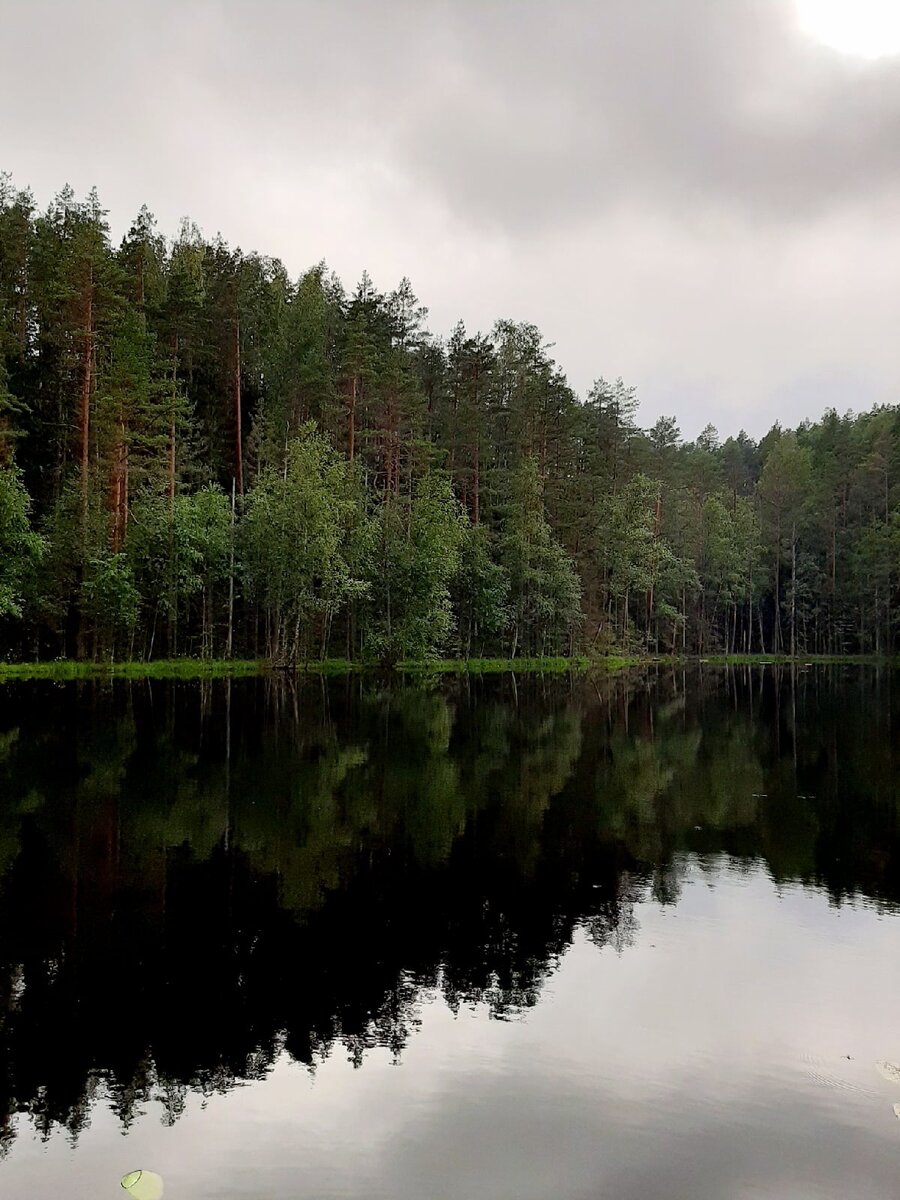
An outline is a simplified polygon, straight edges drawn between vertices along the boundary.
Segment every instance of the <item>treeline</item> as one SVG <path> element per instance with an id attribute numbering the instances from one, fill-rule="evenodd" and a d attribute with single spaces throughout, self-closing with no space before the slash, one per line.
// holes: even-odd
<path id="1" fill-rule="evenodd" d="M 169 244 L 144 208 L 116 248 L 96 194 L 81 202 L 66 188 L 43 213 L 4 176 L 0 181 L 0 652 L 16 656 L 264 655 L 282 663 L 328 655 L 387 662 L 439 654 L 550 654 L 632 648 L 663 652 L 897 652 L 900 566 L 900 413 L 893 407 L 770 431 L 758 444 L 742 433 L 721 443 L 713 427 L 686 443 L 671 417 L 640 430 L 633 389 L 599 378 L 585 399 L 577 398 L 535 326 L 499 320 L 489 334 L 470 334 L 460 322 L 445 341 L 426 331 L 426 313 L 407 280 L 383 294 L 366 275 L 351 293 L 320 263 L 294 282 L 279 261 L 206 239 L 187 221 Z"/>

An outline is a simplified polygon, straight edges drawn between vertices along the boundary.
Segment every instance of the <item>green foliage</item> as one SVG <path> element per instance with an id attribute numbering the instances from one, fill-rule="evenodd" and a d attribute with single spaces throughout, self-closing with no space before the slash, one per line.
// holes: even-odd
<path id="1" fill-rule="evenodd" d="M 0 617 L 21 617 L 24 593 L 35 567 L 43 555 L 44 543 L 31 527 L 29 518 L 31 503 L 18 471 L 12 468 L 0 469 Z"/>
<path id="2" fill-rule="evenodd" d="M 352 575 L 347 555 L 351 529 L 357 512 L 346 465 L 312 425 L 307 425 L 290 445 L 283 474 L 269 468 L 263 472 L 247 502 L 242 528 L 244 575 L 249 597 L 261 601 L 270 627 L 270 655 L 277 661 L 295 662 L 310 655 L 313 634 L 317 632 L 323 658 L 332 621 L 343 606 L 366 591 L 365 583 Z"/>
<path id="3" fill-rule="evenodd" d="M 467 660 L 473 646 L 497 639 L 508 626 L 511 616 L 508 601 L 510 584 L 508 575 L 504 567 L 493 560 L 490 534 L 486 526 L 465 523 L 461 540 L 459 566 L 453 582 L 452 593 L 454 611 L 458 614 L 458 644 Z"/>
<path id="4" fill-rule="evenodd" d="M 140 595 L 136 587 L 129 562 L 124 554 L 104 553 L 88 560 L 83 587 L 84 611 L 91 617 L 105 650 L 112 650 L 118 633 L 131 634 L 137 621 L 140 605 Z"/>
<path id="5" fill-rule="evenodd" d="M 189 623 L 199 604 L 201 618 L 200 649 L 204 657 L 213 655 L 217 609 L 224 603 L 224 589 L 229 573 L 232 532 L 231 512 L 228 499 L 219 488 L 209 484 L 195 493 L 177 496 L 171 501 L 148 492 L 136 502 L 127 537 L 126 553 L 144 605 L 145 619 L 155 634 L 160 615 L 167 621 L 171 648 L 177 650 L 179 623 Z"/>
<path id="6" fill-rule="evenodd" d="M 366 273 L 352 293 L 320 262 L 293 281 L 280 261 L 207 238 L 187 221 L 169 244 L 144 207 L 115 248 L 100 201 L 63 189 L 43 213 L 5 176 L 0 178 L 0 471 L 4 476 L 0 609 L 4 656 L 238 655 L 292 663 L 330 656 L 392 663 L 434 656 L 648 653 L 896 653 L 900 645 L 900 414 L 895 406 L 770 431 L 758 444 L 743 431 L 723 439 L 711 425 L 688 442 L 671 416 L 642 431 L 634 388 L 599 377 L 583 402 L 575 396 L 539 328 L 503 319 L 487 333 L 470 333 L 458 322 L 445 344 L 426 329 L 427 312 L 407 279 L 383 293 Z"/>
<path id="7" fill-rule="evenodd" d="M 432 472 L 421 479 L 412 502 L 404 506 L 390 500 L 382 506 L 377 518 L 375 574 L 372 580 L 370 654 L 387 662 L 428 657 L 440 651 L 446 644 L 454 627 L 449 586 L 459 570 L 466 525 L 448 480 Z"/>
<path id="8" fill-rule="evenodd" d="M 501 541 L 501 560 L 509 578 L 513 634 L 512 649 L 513 657 L 521 649 L 525 654 L 563 648 L 570 644 L 580 613 L 581 586 L 571 560 L 554 536 L 545 514 L 542 485 L 535 459 L 525 458 L 513 478 L 508 513 Z"/>

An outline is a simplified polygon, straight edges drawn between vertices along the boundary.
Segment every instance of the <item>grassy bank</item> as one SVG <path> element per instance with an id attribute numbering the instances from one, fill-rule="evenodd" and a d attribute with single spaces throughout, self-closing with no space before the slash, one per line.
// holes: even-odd
<path id="1" fill-rule="evenodd" d="M 483 675 L 511 673 L 558 674 L 592 671 L 618 671 L 630 668 L 658 666 L 680 666 L 851 665 L 900 665 L 900 661 L 863 655 L 833 656 L 711 655 L 701 656 L 631 656 L 612 655 L 601 657 L 439 659 L 399 662 L 394 670 L 404 675 L 460 674 Z M 343 659 L 330 659 L 307 662 L 292 669 L 274 668 L 266 661 L 176 659 L 145 662 L 81 662 L 69 660 L 46 662 L 0 664 L 0 682 L 20 680 L 68 680 L 114 678 L 188 680 L 254 676 L 269 672 L 279 675 L 304 674 L 336 676 L 378 670 L 382 668 Z"/>
<path id="2" fill-rule="evenodd" d="M 719 666 L 760 665 L 889 665 L 896 664 L 899 660 L 876 655 L 769 655 L 709 655 L 681 660 L 687 662 Z"/>
<path id="3" fill-rule="evenodd" d="M 69 660 L 46 662 L 0 664 L 0 680 L 54 680 L 58 681 L 114 677 L 119 678 L 200 679 L 258 675 L 267 672 L 284 676 L 292 674 L 343 675 L 383 669 L 376 666 L 340 659 L 317 660 L 301 664 L 294 669 L 274 668 L 266 661 L 174 659 L 145 662 L 81 662 Z M 639 664 L 640 659 L 611 656 L 603 659 L 590 659 L 586 657 L 401 661 L 395 668 L 401 675 L 450 674 L 553 673 L 582 672 L 589 669 L 616 670 Z"/>
<path id="4" fill-rule="evenodd" d="M 545 658 L 444 660 L 438 659 L 419 662 L 408 661 L 398 664 L 398 669 L 404 673 L 493 674 L 512 672 L 521 673 L 561 673 L 586 670 L 591 664 L 591 660 L 583 657 L 571 658 Z"/>
<path id="5" fill-rule="evenodd" d="M 0 664 L 0 682 L 8 680 L 36 680 L 45 679 L 58 681 L 116 677 L 126 678 L 197 679 L 257 675 L 265 669 L 265 663 L 249 660 L 214 660 L 176 659 L 145 662 L 82 662 L 67 660 L 44 662 Z"/>

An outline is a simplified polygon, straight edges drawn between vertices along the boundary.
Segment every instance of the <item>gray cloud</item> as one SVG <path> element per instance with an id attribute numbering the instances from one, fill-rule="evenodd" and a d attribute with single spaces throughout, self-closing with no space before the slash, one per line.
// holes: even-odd
<path id="1" fill-rule="evenodd" d="M 273 71 L 265 90 L 279 99 L 268 114 L 281 137 L 287 128 L 339 134 L 331 150 L 373 142 L 407 177 L 427 187 L 464 221 L 485 220 L 500 229 L 545 229 L 565 220 L 589 220 L 622 203 L 646 202 L 690 209 L 718 204 L 749 218 L 797 221 L 858 197 L 895 192 L 900 182 L 900 73 L 892 63 L 866 67 L 814 46 L 793 27 L 789 0 L 568 0 L 560 5 L 524 0 L 457 0 L 451 3 L 372 5 L 322 3 L 262 7 L 268 22 L 249 6 L 232 15 L 219 59 L 223 86 L 255 54 Z"/>
<path id="2" fill-rule="evenodd" d="M 0 49 L 1 163 L 45 201 L 68 178 L 79 191 L 97 183 L 118 233 L 143 201 L 171 233 L 183 212 L 234 242 L 282 256 L 294 273 L 323 255 L 351 280 L 367 265 L 384 287 L 410 274 L 441 330 L 461 314 L 473 327 L 505 314 L 540 322 L 578 389 L 598 374 L 622 374 L 639 386 L 647 422 L 675 399 L 687 433 L 711 419 L 727 432 L 740 423 L 759 433 L 776 414 L 789 421 L 818 413 L 825 402 L 857 407 L 896 397 L 900 374 L 893 333 L 900 318 L 900 239 L 895 232 L 900 176 L 900 58 L 865 64 L 817 46 L 795 29 L 791 0 L 401 0 L 373 3 L 345 0 L 157 0 L 121 5 L 109 0 L 13 3 Z"/>
<path id="3" fill-rule="evenodd" d="M 499 224 L 543 228 L 561 220 L 588 220 L 620 204 L 647 203 L 688 210 L 719 203 L 755 214 L 796 216 L 797 207 L 818 209 L 848 191 L 847 169 L 868 158 L 872 175 L 885 175 L 881 139 L 863 147 L 855 127 L 857 113 L 833 112 L 841 78 L 823 64 L 787 51 L 760 15 L 772 5 L 682 0 L 677 5 L 634 0 L 628 4 L 569 4 L 555 22 L 526 4 L 508 39 L 495 19 L 466 55 L 457 36 L 453 48 L 458 66 L 449 95 L 436 97 L 409 121 L 400 145 L 411 171 L 428 181 L 461 210 L 481 214 Z M 900 106 L 883 102 L 883 142 L 889 142 Z M 806 95 L 799 118 L 792 97 L 777 101 L 786 81 Z M 760 76 L 774 74 L 769 87 L 760 92 Z M 867 107 L 867 97 L 854 95 L 854 109 Z"/>

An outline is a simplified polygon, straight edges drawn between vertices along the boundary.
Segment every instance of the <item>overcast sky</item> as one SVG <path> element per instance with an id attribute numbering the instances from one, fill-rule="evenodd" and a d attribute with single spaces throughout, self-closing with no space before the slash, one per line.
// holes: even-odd
<path id="1" fill-rule="evenodd" d="M 436 332 L 446 333 L 459 316 L 474 331 L 503 316 L 536 322 L 580 393 L 599 374 L 637 386 L 643 424 L 673 412 L 689 437 L 710 420 L 725 434 L 818 416 L 826 405 L 858 409 L 900 398 L 900 57 L 863 60 L 823 47 L 801 32 L 790 0 L 153 0 L 0 0 L 0 164 L 44 206 L 65 181 L 82 194 L 96 184 L 118 238 L 143 202 L 171 235 L 183 214 L 234 244 L 280 257 L 294 275 L 323 257 L 352 286 L 365 267 L 385 291 L 409 274 Z"/>

